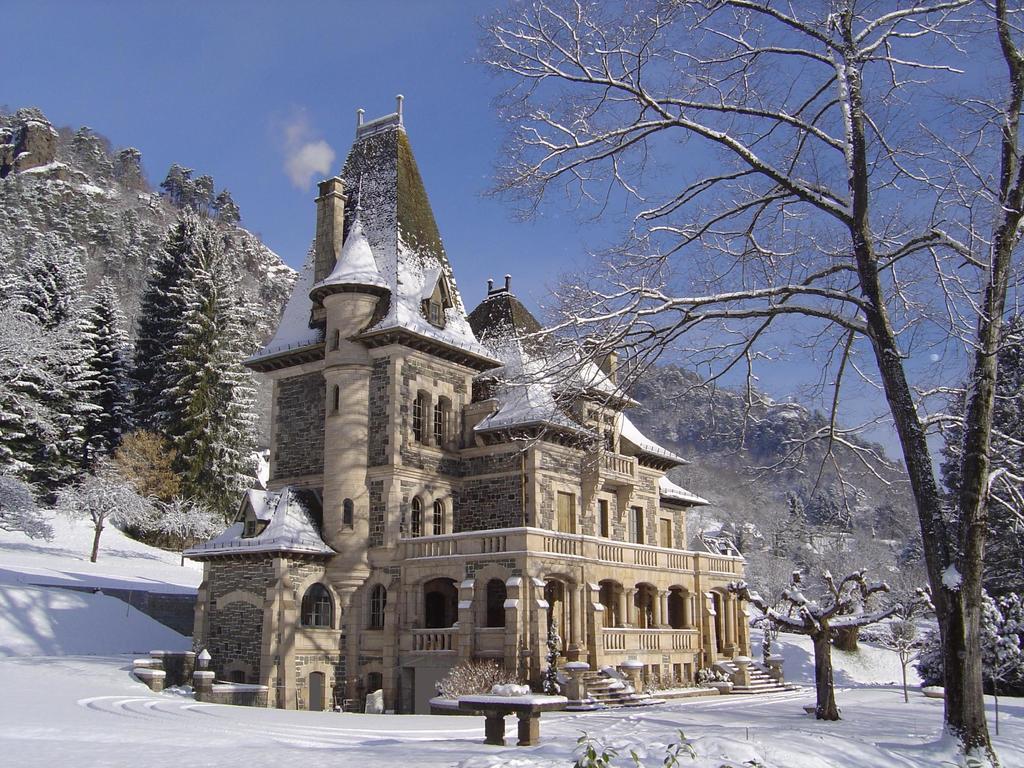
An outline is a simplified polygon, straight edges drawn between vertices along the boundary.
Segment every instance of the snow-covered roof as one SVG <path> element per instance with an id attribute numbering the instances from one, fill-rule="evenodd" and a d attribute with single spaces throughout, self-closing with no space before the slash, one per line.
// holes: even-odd
<path id="1" fill-rule="evenodd" d="M 269 522 L 280 498 L 280 494 L 275 493 L 259 489 L 248 489 L 245 495 L 245 501 L 252 510 L 256 519 L 265 522 Z"/>
<path id="2" fill-rule="evenodd" d="M 331 555 L 335 552 L 322 540 L 308 511 L 293 489 L 287 488 L 279 492 L 257 491 L 255 497 L 247 493 L 246 502 L 251 503 L 254 497 L 259 504 L 263 515 L 269 515 L 269 524 L 256 536 L 244 537 L 244 522 L 236 522 L 221 534 L 206 542 L 186 550 L 185 555 L 192 558 L 204 558 L 212 556 L 254 553 L 287 552 L 296 554 Z M 259 519 L 266 519 L 257 512 Z"/>
<path id="3" fill-rule="evenodd" d="M 663 476 L 659 480 L 659 492 L 661 497 L 686 503 L 692 505 L 706 505 L 711 502 L 685 489 Z"/>
<path id="4" fill-rule="evenodd" d="M 637 451 L 655 456 L 680 464 L 688 464 L 686 460 L 674 453 L 662 447 L 648 438 L 621 412 L 616 415 L 620 437 L 632 445 Z"/>
<path id="5" fill-rule="evenodd" d="M 381 279 L 391 294 L 385 312 L 367 332 L 367 336 L 392 330 L 405 330 L 423 338 L 491 360 L 487 351 L 477 340 L 470 326 L 409 141 L 399 118 L 365 123 L 360 128 L 340 174 L 348 199 L 345 218 L 346 240 L 356 224 L 356 211 Z M 431 324 L 423 314 L 422 301 L 431 294 L 442 274 L 448 289 L 450 305 L 445 308 L 443 328 Z"/>
<path id="6" fill-rule="evenodd" d="M 375 288 L 387 290 L 388 286 L 379 271 L 370 244 L 365 235 L 358 210 L 345 240 L 339 257 L 331 273 L 323 280 L 315 284 L 312 289 L 313 293 L 333 288 L 346 286 Z"/>
<path id="7" fill-rule="evenodd" d="M 250 363 L 274 356 L 291 350 L 318 344 L 324 340 L 320 328 L 310 328 L 310 318 L 313 305 L 310 295 L 313 284 L 315 255 L 311 249 L 302 268 L 298 273 L 291 295 L 284 309 L 281 320 L 273 336 L 263 348 L 249 358 Z"/>

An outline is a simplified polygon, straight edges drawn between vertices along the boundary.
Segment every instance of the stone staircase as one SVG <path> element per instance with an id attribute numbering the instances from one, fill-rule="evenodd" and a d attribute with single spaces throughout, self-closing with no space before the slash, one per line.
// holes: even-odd
<path id="1" fill-rule="evenodd" d="M 588 709 L 597 709 L 648 706 L 664 702 L 649 695 L 635 692 L 625 683 L 617 678 L 607 675 L 600 671 L 588 671 L 582 675 L 586 686 Z"/>
<path id="2" fill-rule="evenodd" d="M 772 693 L 799 690 L 801 686 L 792 684 L 781 683 L 772 678 L 761 664 L 753 662 L 749 665 L 750 685 L 734 685 L 731 694 L 757 694 Z M 716 663 L 715 667 L 730 676 L 730 677 L 738 671 L 737 665 L 730 661 L 724 660 Z"/>

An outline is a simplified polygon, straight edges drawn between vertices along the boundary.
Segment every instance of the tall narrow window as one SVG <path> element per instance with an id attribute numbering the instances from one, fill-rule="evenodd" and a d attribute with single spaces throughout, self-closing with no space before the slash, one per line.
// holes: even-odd
<path id="1" fill-rule="evenodd" d="M 659 534 L 659 545 L 662 547 L 669 548 L 673 547 L 672 525 L 672 520 L 667 518 L 659 518 L 659 525 L 660 529 Z"/>
<path id="2" fill-rule="evenodd" d="M 418 393 L 412 404 L 412 426 L 414 439 L 418 442 L 423 442 L 424 438 L 423 409 L 423 399 L 421 394 Z"/>
<path id="3" fill-rule="evenodd" d="M 575 498 L 573 494 L 562 492 L 557 492 L 557 530 L 561 532 L 570 533 L 576 533 L 575 520 Z"/>
<path id="4" fill-rule="evenodd" d="M 451 407 L 450 400 L 445 397 L 440 397 L 434 407 L 433 416 L 433 427 L 434 443 L 439 447 L 443 447 L 448 440 L 448 436 L 450 432 L 449 425 Z"/>
<path id="5" fill-rule="evenodd" d="M 370 597 L 369 614 L 369 619 L 368 623 L 370 629 L 382 629 L 384 625 L 384 618 L 387 599 L 387 593 L 386 588 L 382 585 L 378 584 L 373 587 Z"/>
<path id="6" fill-rule="evenodd" d="M 505 627 L 505 610 L 504 606 L 507 595 L 507 589 L 504 581 L 500 579 L 492 579 L 487 582 L 486 595 L 486 627 Z"/>
<path id="7" fill-rule="evenodd" d="M 339 349 L 340 345 L 340 330 L 335 329 L 332 334 L 331 346 L 331 350 L 335 351 Z"/>
<path id="8" fill-rule="evenodd" d="M 645 539 L 644 532 L 644 509 L 641 507 L 631 507 L 631 538 L 634 543 L 643 544 Z"/>
<path id="9" fill-rule="evenodd" d="M 599 499 L 598 503 L 599 509 L 599 516 L 600 536 L 605 537 L 610 537 L 610 520 L 609 501 L 606 499 Z"/>
<path id="10" fill-rule="evenodd" d="M 346 498 L 343 502 L 343 517 L 342 522 L 343 528 L 350 529 L 354 528 L 354 504 L 351 498 Z"/>
<path id="11" fill-rule="evenodd" d="M 338 413 L 340 408 L 340 388 L 338 385 L 334 385 L 332 393 L 332 413 Z"/>
<path id="12" fill-rule="evenodd" d="M 433 503 L 433 535 L 443 535 L 445 532 L 445 506 L 443 501 L 438 500 Z"/>
<path id="13" fill-rule="evenodd" d="M 423 535 L 423 513 L 422 502 L 419 497 L 414 497 L 411 504 L 411 519 L 410 532 L 412 537 L 419 537 Z"/>

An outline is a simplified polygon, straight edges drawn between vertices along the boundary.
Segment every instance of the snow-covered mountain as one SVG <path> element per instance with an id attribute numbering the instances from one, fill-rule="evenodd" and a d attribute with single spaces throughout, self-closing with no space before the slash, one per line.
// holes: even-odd
<path id="1" fill-rule="evenodd" d="M 115 283 L 132 337 L 140 298 L 153 264 L 161 250 L 168 227 L 174 222 L 184 201 L 151 189 L 143 172 L 141 153 L 133 148 L 114 149 L 106 138 L 88 128 L 54 127 L 37 108 L 22 108 L 11 114 L 0 113 L 0 278 L 35 249 L 49 249 L 79 259 L 85 268 L 90 290 L 107 276 Z M 235 216 L 218 218 L 242 298 L 252 314 L 246 319 L 254 349 L 272 334 L 295 279 L 295 272 L 254 235 L 234 222 Z M 212 178 L 199 176 L 194 183 L 209 185 L 212 197 Z M 261 402 L 266 402 L 266 393 L 261 392 Z"/>

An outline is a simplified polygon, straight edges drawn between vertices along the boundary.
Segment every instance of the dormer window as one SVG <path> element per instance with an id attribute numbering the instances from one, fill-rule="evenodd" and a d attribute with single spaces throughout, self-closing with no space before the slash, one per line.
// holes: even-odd
<path id="1" fill-rule="evenodd" d="M 438 266 L 432 274 L 426 275 L 425 291 L 422 295 L 422 311 L 429 323 L 436 327 L 441 328 L 445 327 L 445 310 L 454 306 L 451 296 L 451 292 L 446 278 Z"/>
<path id="2" fill-rule="evenodd" d="M 253 538 L 256 534 L 257 524 L 255 519 L 250 518 L 245 520 L 244 527 L 243 538 Z"/>

